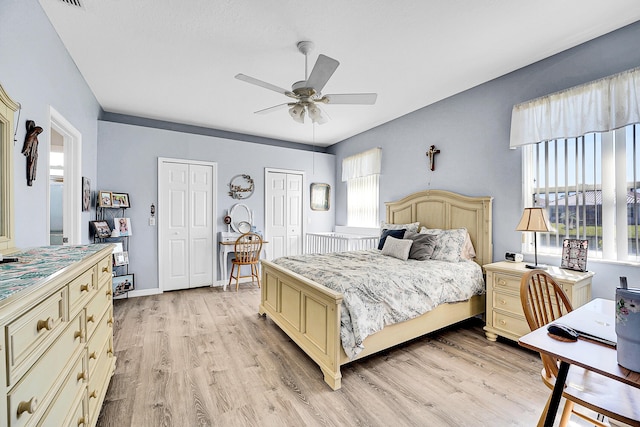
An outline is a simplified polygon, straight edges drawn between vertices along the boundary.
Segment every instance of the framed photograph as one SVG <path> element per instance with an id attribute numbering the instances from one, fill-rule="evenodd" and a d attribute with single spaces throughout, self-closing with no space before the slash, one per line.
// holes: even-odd
<path id="1" fill-rule="evenodd" d="M 129 195 L 126 193 L 118 193 L 112 192 L 112 207 L 117 208 L 129 208 L 130 206 L 129 199 Z"/>
<path id="2" fill-rule="evenodd" d="M 115 266 L 119 266 L 126 265 L 129 263 L 128 258 L 128 252 L 124 251 L 120 252 L 117 252 L 113 254 L 114 261 L 113 265 Z"/>
<path id="3" fill-rule="evenodd" d="M 310 187 L 310 206 L 311 210 L 318 211 L 328 211 L 330 207 L 330 185 L 322 183 L 312 183 Z"/>
<path id="4" fill-rule="evenodd" d="M 109 191 L 99 191 L 98 196 L 98 206 L 101 207 L 112 207 L 112 193 Z"/>
<path id="5" fill-rule="evenodd" d="M 124 294 L 134 289 L 134 274 L 128 274 L 126 275 L 112 277 L 113 295 L 115 297 Z"/>
<path id="6" fill-rule="evenodd" d="M 131 222 L 130 218 L 114 218 L 114 229 L 120 237 L 127 236 L 131 236 L 132 234 L 131 226 Z"/>
<path id="7" fill-rule="evenodd" d="M 100 220 L 98 221 L 90 221 L 91 228 L 93 233 L 96 237 L 101 238 L 111 237 L 111 229 L 107 221 Z"/>
<path id="8" fill-rule="evenodd" d="M 561 268 L 583 272 L 587 271 L 586 268 L 588 249 L 588 240 L 574 239 L 565 239 L 563 242 Z"/>
<path id="9" fill-rule="evenodd" d="M 91 206 L 91 195 L 90 182 L 89 178 L 85 177 L 82 177 L 82 211 L 89 211 Z"/>

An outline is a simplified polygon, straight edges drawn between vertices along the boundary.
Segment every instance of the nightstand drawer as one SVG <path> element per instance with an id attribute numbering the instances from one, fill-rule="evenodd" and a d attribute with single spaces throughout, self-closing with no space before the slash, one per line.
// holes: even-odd
<path id="1" fill-rule="evenodd" d="M 508 312 L 514 314 L 518 316 L 524 316 L 521 303 L 520 296 L 506 293 L 494 292 L 493 295 L 493 308 L 499 310 Z"/>
<path id="2" fill-rule="evenodd" d="M 517 276 L 500 273 L 495 273 L 493 276 L 493 287 L 495 292 L 499 292 L 505 290 L 519 294 L 521 278 L 520 276 Z"/>
<path id="3" fill-rule="evenodd" d="M 524 335 L 530 332 L 530 329 L 524 317 L 514 317 L 498 312 L 494 311 L 492 314 L 493 320 L 493 327 L 504 331 L 513 334 L 520 336 Z"/>

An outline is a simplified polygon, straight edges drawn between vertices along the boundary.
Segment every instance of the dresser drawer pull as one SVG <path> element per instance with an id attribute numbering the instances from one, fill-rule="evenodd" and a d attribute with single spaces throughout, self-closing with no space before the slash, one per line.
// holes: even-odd
<path id="1" fill-rule="evenodd" d="M 91 359 L 97 359 L 97 354 L 95 351 L 93 352 L 89 355 L 90 360 Z"/>
<path id="2" fill-rule="evenodd" d="M 93 390 L 89 395 L 90 398 L 95 398 L 99 397 L 97 395 L 97 390 Z"/>
<path id="3" fill-rule="evenodd" d="M 114 356 L 113 355 L 113 349 L 109 348 L 107 352 L 107 353 L 109 356 L 110 357 Z"/>
<path id="4" fill-rule="evenodd" d="M 36 411 L 38 406 L 38 402 L 36 397 L 32 397 L 28 402 L 21 401 L 18 405 L 17 410 L 17 414 L 19 417 L 22 413 L 26 412 L 30 414 L 32 414 Z"/>
<path id="5" fill-rule="evenodd" d="M 506 325 L 508 323 L 503 319 L 502 319 L 498 322 L 502 325 Z"/>
<path id="6" fill-rule="evenodd" d="M 112 317 L 107 320 L 108 325 L 112 326 L 113 324 L 113 319 Z"/>
<path id="7" fill-rule="evenodd" d="M 108 267 L 103 267 L 102 270 L 103 273 L 109 272 L 107 271 L 109 270 Z"/>
<path id="8" fill-rule="evenodd" d="M 74 339 L 79 338 L 84 338 L 84 332 L 81 328 L 81 330 L 75 331 L 74 334 Z"/>
<path id="9" fill-rule="evenodd" d="M 80 417 L 77 422 L 78 427 L 79 426 L 83 425 L 82 426 L 86 425 L 85 420 L 85 418 L 84 417 Z"/>
<path id="10" fill-rule="evenodd" d="M 111 296 L 112 294 L 112 290 L 110 289 L 108 289 L 105 293 L 106 296 Z"/>
<path id="11" fill-rule="evenodd" d="M 501 286 L 504 286 L 508 283 L 503 279 L 499 279 L 497 282 L 497 284 Z"/>
<path id="12" fill-rule="evenodd" d="M 77 375 L 77 381 L 84 380 L 88 379 L 87 378 L 87 373 L 85 370 Z"/>
<path id="13" fill-rule="evenodd" d="M 92 324 L 95 320 L 95 316 L 93 315 L 89 315 L 87 318 L 87 322 L 92 322 Z"/>
<path id="14" fill-rule="evenodd" d="M 90 285 L 88 284 L 84 284 L 80 286 L 80 291 L 83 292 L 88 292 L 90 287 Z"/>
<path id="15" fill-rule="evenodd" d="M 39 332 L 43 329 L 50 330 L 54 327 L 54 322 L 53 318 L 49 317 L 45 320 L 38 320 L 37 325 L 37 331 Z"/>
<path id="16" fill-rule="evenodd" d="M 501 299 L 500 302 L 500 304 L 505 305 L 507 304 L 507 301 L 503 299 Z"/>

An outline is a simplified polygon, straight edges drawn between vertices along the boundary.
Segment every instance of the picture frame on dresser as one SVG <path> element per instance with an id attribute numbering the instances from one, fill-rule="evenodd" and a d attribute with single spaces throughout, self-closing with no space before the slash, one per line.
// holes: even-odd
<path id="1" fill-rule="evenodd" d="M 99 191 L 98 194 L 98 206 L 101 207 L 112 207 L 112 195 L 111 191 Z"/>
<path id="2" fill-rule="evenodd" d="M 588 251 L 588 240 L 578 239 L 564 239 L 563 243 L 562 252 L 561 263 L 560 267 L 564 269 L 568 269 L 583 272 L 587 271 L 586 267 Z"/>
<path id="3" fill-rule="evenodd" d="M 129 196 L 128 193 L 120 193 L 112 192 L 111 194 L 112 206 L 110 207 L 117 208 L 129 208 L 130 206 Z"/>
<path id="4" fill-rule="evenodd" d="M 106 238 L 111 236 L 112 231 L 107 221 L 103 220 L 98 220 L 94 221 L 90 221 L 91 229 L 94 235 L 98 238 Z"/>

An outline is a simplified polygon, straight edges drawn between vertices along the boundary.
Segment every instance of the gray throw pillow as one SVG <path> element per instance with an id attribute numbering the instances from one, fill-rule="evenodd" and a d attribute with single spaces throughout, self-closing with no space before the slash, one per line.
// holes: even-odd
<path id="1" fill-rule="evenodd" d="M 409 254 L 411 247 L 413 243 L 411 240 L 398 239 L 391 236 L 387 236 L 383 247 L 381 251 L 382 254 L 396 258 L 405 261 L 408 259 Z"/>
<path id="2" fill-rule="evenodd" d="M 404 235 L 404 239 L 414 240 L 409 254 L 409 258 L 422 261 L 431 259 L 438 239 L 436 235 L 428 234 L 423 234 L 406 231 Z"/>

